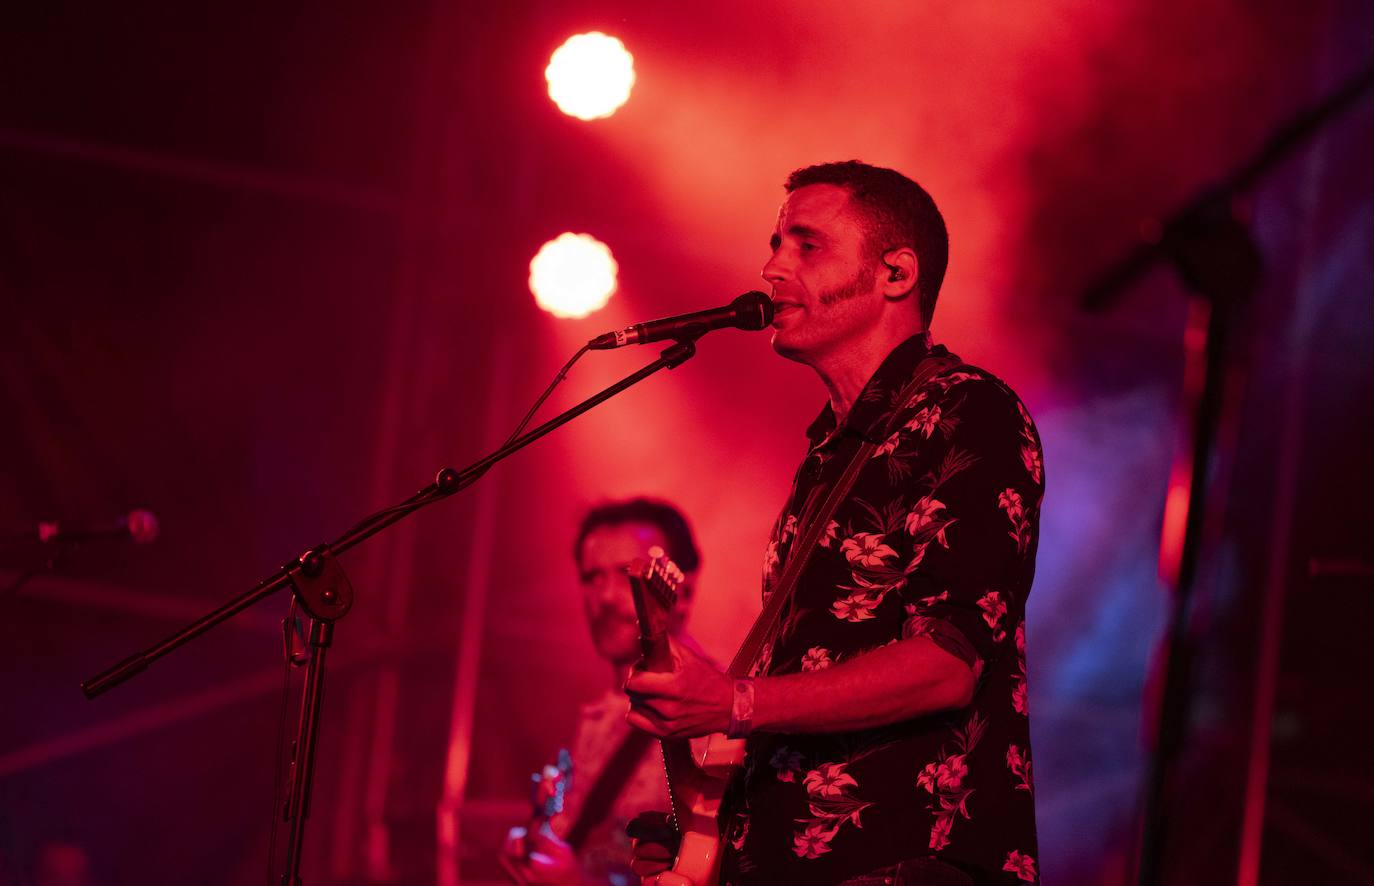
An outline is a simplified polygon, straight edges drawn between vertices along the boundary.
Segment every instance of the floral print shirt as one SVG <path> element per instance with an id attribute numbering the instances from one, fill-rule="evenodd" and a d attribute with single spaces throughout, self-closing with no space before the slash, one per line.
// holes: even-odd
<path id="1" fill-rule="evenodd" d="M 965 364 L 943 371 L 900 403 L 901 393 L 925 355 L 948 353 L 919 335 L 903 343 L 885 360 L 839 427 L 828 405 L 807 431 L 811 443 L 765 553 L 764 598 L 782 573 L 807 508 L 831 487 L 865 439 L 878 447 L 828 524 L 799 581 L 775 638 L 753 670 L 757 674 L 786 674 L 832 667 L 883 645 L 922 635 L 968 663 L 980 677 L 970 706 L 874 729 L 838 734 L 756 734 L 749 739 L 745 770 L 734 785 L 721 820 L 726 839 L 722 881 L 727 884 L 831 884 L 908 859 L 934 857 L 963 869 L 978 883 L 1038 883 L 1025 661 L 1025 606 L 1033 576 L 1043 478 L 1041 447 L 1033 422 L 1015 394 L 995 376 Z"/>

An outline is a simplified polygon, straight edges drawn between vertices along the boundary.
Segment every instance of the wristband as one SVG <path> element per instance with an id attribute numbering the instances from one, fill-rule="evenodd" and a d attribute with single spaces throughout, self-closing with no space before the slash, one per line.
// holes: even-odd
<path id="1" fill-rule="evenodd" d="M 733 684 L 731 710 L 727 737 L 733 739 L 745 738 L 752 732 L 755 703 L 755 683 L 754 678 L 737 678 Z"/>

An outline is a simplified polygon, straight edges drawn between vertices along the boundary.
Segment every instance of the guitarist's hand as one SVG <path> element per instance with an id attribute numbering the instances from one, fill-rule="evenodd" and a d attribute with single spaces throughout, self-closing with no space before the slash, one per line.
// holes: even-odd
<path id="1" fill-rule="evenodd" d="M 689 738 L 727 730 L 730 721 L 732 681 L 699 653 L 669 638 L 674 670 L 666 672 L 652 672 L 636 667 L 624 685 L 632 706 L 626 720 L 633 726 L 654 735 L 672 738 Z"/>
<path id="2" fill-rule="evenodd" d="M 581 868 L 571 848 L 554 834 L 546 823 L 531 830 L 524 827 L 511 828 L 501 852 L 501 863 L 514 882 L 523 886 L 581 886 L 585 881 Z"/>
<path id="3" fill-rule="evenodd" d="M 638 815 L 626 825 L 626 834 L 631 837 L 632 854 L 632 871 L 642 878 L 649 878 L 669 869 L 677 853 L 681 835 L 669 824 L 669 814 L 665 812 L 645 812 Z"/>

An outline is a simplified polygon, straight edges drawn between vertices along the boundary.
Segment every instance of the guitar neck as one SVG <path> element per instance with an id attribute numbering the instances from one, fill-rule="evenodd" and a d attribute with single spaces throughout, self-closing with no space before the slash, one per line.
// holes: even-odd
<path id="1" fill-rule="evenodd" d="M 686 821 L 686 810 L 679 799 L 681 792 L 674 787 L 681 783 L 682 774 L 688 772 L 693 763 L 689 740 L 664 738 L 659 740 L 662 751 L 670 796 L 675 819 L 680 822 Z M 666 631 L 655 635 L 641 637 L 642 669 L 649 672 L 663 673 L 672 671 L 673 665 L 671 649 Z"/>
<path id="2" fill-rule="evenodd" d="M 662 673 L 671 672 L 673 668 L 672 654 L 667 632 L 659 632 L 652 635 L 640 637 L 641 657 L 640 667 L 647 672 Z"/>
<path id="3" fill-rule="evenodd" d="M 673 867 L 674 882 L 710 886 L 717 882 L 720 843 L 717 820 L 727 775 L 705 769 L 707 759 L 715 760 L 716 756 L 706 749 L 699 766 L 689 739 L 660 739 L 674 825 L 682 836 L 681 848 Z M 641 669 L 651 672 L 670 672 L 675 668 L 669 635 L 678 591 L 684 576 L 660 551 L 651 551 L 651 561 L 634 561 L 627 570 L 641 636 Z M 742 760 L 742 747 L 738 759 L 725 760 L 724 767 L 737 767 Z"/>

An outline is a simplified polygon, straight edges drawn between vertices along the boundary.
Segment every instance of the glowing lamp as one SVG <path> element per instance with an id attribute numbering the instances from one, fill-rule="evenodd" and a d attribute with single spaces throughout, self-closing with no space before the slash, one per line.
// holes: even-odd
<path id="1" fill-rule="evenodd" d="M 586 120 L 609 117 L 628 100 L 635 78 L 633 58 L 619 39 L 596 31 L 572 36 L 553 53 L 545 72 L 550 97 L 565 114 Z"/>
<path id="2" fill-rule="evenodd" d="M 587 234 L 576 234 L 567 232 L 544 244 L 530 262 L 529 287 L 539 307 L 558 317 L 571 318 L 584 317 L 605 306 L 617 287 L 618 266 L 608 246 Z"/>

